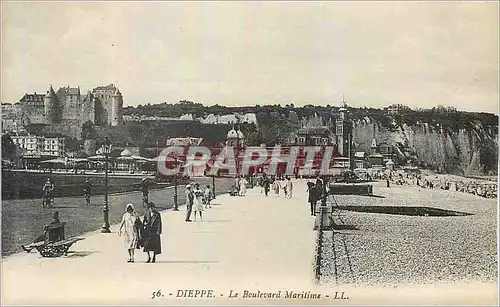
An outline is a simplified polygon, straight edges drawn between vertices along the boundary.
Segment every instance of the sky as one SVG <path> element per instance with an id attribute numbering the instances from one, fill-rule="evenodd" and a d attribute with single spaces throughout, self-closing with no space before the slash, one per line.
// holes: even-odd
<path id="1" fill-rule="evenodd" d="M 276 104 L 313 105 L 340 105 L 343 95 L 350 106 L 380 108 L 397 102 L 414 108 L 431 108 L 439 105 L 455 107 L 460 110 L 498 113 L 498 22 L 498 2 L 203 2 L 4 2 L 2 6 L 2 65 L 1 102 L 17 102 L 26 93 L 44 93 L 51 84 L 56 88 L 65 86 L 80 87 L 84 92 L 99 85 L 116 84 L 124 96 L 124 106 L 163 102 L 174 103 L 184 99 L 209 105 L 217 104 L 231 106 Z"/>

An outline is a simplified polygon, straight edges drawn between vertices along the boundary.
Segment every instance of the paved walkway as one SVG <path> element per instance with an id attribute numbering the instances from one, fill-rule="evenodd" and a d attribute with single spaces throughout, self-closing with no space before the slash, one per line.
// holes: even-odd
<path id="1" fill-rule="evenodd" d="M 88 233 L 85 240 L 76 243 L 72 248 L 73 253 L 65 257 L 52 259 L 39 257 L 37 253 L 12 255 L 2 260 L 2 304 L 88 305 L 93 304 L 138 305 L 225 304 L 321 304 L 325 305 L 402 304 L 493 304 L 497 299 L 496 283 L 485 284 L 465 283 L 418 285 L 379 288 L 375 287 L 361 288 L 351 285 L 328 285 L 318 288 L 314 285 L 312 265 L 314 254 L 316 232 L 312 231 L 314 222 L 306 202 L 305 181 L 295 182 L 294 196 L 291 200 L 263 196 L 258 189 L 251 189 L 246 197 L 218 196 L 213 207 L 204 211 L 204 222 L 185 223 L 185 206 L 178 212 L 162 211 L 163 230 L 162 241 L 163 252 L 154 264 L 145 263 L 147 255 L 137 250 L 136 263 L 127 263 L 127 253 L 120 238 L 116 235 L 117 225 L 112 226 L 112 234 Z M 281 299 L 285 296 L 285 291 L 320 293 L 321 299 L 288 299 L 266 301 L 257 299 L 238 300 L 228 298 L 231 289 L 239 293 L 240 299 L 245 290 L 266 292 L 281 291 Z M 383 194 L 386 198 L 369 198 L 384 203 L 391 199 L 401 202 L 403 196 L 408 199 L 408 193 L 419 193 L 431 199 L 441 193 L 406 189 L 402 191 L 396 188 L 384 190 L 382 183 L 375 185 L 375 194 Z M 356 241 L 358 246 L 357 261 L 369 263 L 365 271 L 360 270 L 357 274 L 378 272 L 379 268 L 370 266 L 369 259 L 380 259 L 380 255 L 369 256 L 369 244 Z M 177 294 L 187 289 L 192 290 L 213 290 L 214 297 L 207 299 L 176 298 Z M 368 201 L 359 197 L 343 196 L 351 205 Z M 336 291 L 344 291 L 350 300 L 333 300 Z M 357 235 L 371 243 L 376 237 L 361 233 Z M 378 216 L 371 213 L 362 213 L 365 217 Z M 159 296 L 153 299 L 153 292 Z M 385 238 L 391 242 L 391 236 Z"/>
<path id="2" fill-rule="evenodd" d="M 22 251 L 20 245 L 36 238 L 45 225 L 51 221 L 52 212 L 58 211 L 62 220 L 68 222 L 66 229 L 66 236 L 77 236 L 101 227 L 103 219 L 104 195 L 96 195 L 91 197 L 91 206 L 86 206 L 84 197 L 59 197 L 55 199 L 53 208 L 42 208 L 40 199 L 28 199 L 2 200 L 2 256 L 10 255 Z M 120 222 L 127 203 L 133 203 L 139 214 L 143 214 L 146 209 L 142 204 L 142 192 L 137 192 L 109 194 L 109 213 L 110 223 L 115 224 Z M 149 200 L 154 202 L 160 211 L 173 207 L 173 200 L 174 186 L 161 189 L 154 189 L 150 191 Z M 234 183 L 234 179 L 226 178 L 216 178 L 216 193 L 226 193 Z M 212 185 L 212 178 L 192 178 L 192 182 L 199 182 L 201 186 Z M 185 201 L 185 185 L 178 185 L 179 204 Z"/>
<path id="3" fill-rule="evenodd" d="M 3 290 L 2 297 L 5 304 L 38 304 L 42 302 L 49 304 L 87 304 L 98 303 L 131 304 L 150 303 L 153 291 L 161 290 L 165 297 L 154 299 L 166 305 L 171 292 L 175 297 L 178 289 L 206 289 L 209 284 L 219 298 L 229 295 L 229 290 L 256 289 L 288 289 L 307 290 L 311 288 L 313 280 L 311 264 L 313 259 L 315 234 L 312 230 L 314 221 L 309 214 L 304 193 L 289 200 L 263 196 L 258 189 L 250 189 L 247 197 L 218 196 L 213 207 L 205 211 L 203 222 L 184 223 L 185 208 L 178 212 L 166 211 L 162 213 L 163 229 L 162 242 L 163 252 L 154 264 L 144 263 L 147 258 L 145 253 L 138 251 L 135 264 L 127 263 L 127 253 L 116 233 L 118 227 L 113 225 L 111 234 L 89 233 L 85 240 L 76 243 L 71 250 L 76 252 L 65 257 L 53 259 L 39 258 L 38 254 L 15 254 L 2 261 Z M 304 190 L 303 184 L 299 183 L 296 188 Z M 171 303 L 180 303 L 177 299 Z"/>

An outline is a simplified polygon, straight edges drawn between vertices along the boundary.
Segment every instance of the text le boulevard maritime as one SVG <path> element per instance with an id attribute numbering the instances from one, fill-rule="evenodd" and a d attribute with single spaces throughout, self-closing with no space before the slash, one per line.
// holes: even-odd
<path id="1" fill-rule="evenodd" d="M 320 299 L 343 300 L 350 299 L 344 292 L 335 291 L 333 294 L 326 294 L 314 293 L 310 291 L 302 291 L 286 290 L 273 292 L 269 292 L 257 290 L 251 291 L 247 290 L 239 291 L 231 290 L 227 293 L 216 293 L 216 291 L 212 289 L 180 289 L 175 292 L 165 293 L 161 290 L 158 290 L 152 293 L 151 299 L 155 299 L 164 297 L 181 298 L 207 299 L 221 297 L 232 299 Z"/>

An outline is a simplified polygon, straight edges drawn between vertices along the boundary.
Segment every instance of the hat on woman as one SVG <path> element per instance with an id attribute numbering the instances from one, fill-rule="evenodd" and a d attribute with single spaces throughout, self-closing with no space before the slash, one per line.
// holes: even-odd
<path id="1" fill-rule="evenodd" d="M 130 210 L 128 209 L 130 208 L 133 212 L 135 208 L 134 208 L 133 204 L 130 203 L 126 205 L 126 211 Z"/>

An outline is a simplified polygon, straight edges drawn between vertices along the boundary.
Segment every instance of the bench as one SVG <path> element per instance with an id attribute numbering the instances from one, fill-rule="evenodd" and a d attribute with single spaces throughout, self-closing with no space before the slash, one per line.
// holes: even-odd
<path id="1" fill-rule="evenodd" d="M 31 245 L 32 247 L 36 248 L 39 253 L 42 257 L 59 257 L 63 255 L 67 255 L 69 249 L 72 245 L 78 241 L 83 240 L 83 238 L 73 238 L 65 239 L 65 227 L 66 223 L 64 222 L 62 223 L 56 223 L 45 226 L 45 241 L 38 242 Z"/>

